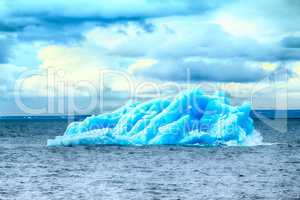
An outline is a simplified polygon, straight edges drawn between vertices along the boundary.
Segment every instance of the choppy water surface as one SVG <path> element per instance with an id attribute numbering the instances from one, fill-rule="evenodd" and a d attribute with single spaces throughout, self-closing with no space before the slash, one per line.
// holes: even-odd
<path id="1" fill-rule="evenodd" d="M 300 198 L 300 120 L 294 119 L 288 121 L 288 129 L 284 134 L 276 131 L 258 120 L 254 121 L 256 129 L 262 133 L 265 142 L 273 143 L 273 145 L 246 147 L 192 147 L 170 146 L 127 147 L 113 146 L 81 147 L 68 147 L 52 148 L 46 147 L 46 140 L 64 132 L 67 122 L 51 120 L 47 121 L 0 121 L 0 199 L 121 199 L 230 199 L 277 199 Z"/>

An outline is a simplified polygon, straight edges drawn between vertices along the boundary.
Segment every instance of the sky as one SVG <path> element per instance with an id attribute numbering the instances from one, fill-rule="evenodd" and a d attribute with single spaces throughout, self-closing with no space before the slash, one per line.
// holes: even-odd
<path id="1" fill-rule="evenodd" d="M 0 115 L 45 115 L 78 113 L 83 114 L 95 113 L 115 108 L 130 99 L 143 99 L 152 98 L 162 95 L 173 95 L 184 89 L 199 87 L 208 92 L 222 89 L 229 92 L 234 102 L 251 101 L 254 109 L 300 109 L 300 0 L 263 0 L 259 1 L 241 0 L 203 0 L 199 1 L 185 0 L 74 0 L 67 1 L 55 0 L 36 1 L 32 0 L 0 0 Z"/>

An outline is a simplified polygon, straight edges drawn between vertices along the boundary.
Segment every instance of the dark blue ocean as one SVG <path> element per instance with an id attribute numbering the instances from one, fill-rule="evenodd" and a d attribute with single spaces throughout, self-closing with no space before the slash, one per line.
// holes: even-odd
<path id="1" fill-rule="evenodd" d="M 171 146 L 126 147 L 118 146 L 72 147 L 48 148 L 46 144 L 47 139 L 53 138 L 57 135 L 62 135 L 69 121 L 67 117 L 2 117 L 0 121 L 0 199 L 92 199 L 206 199 L 300 199 L 300 111 L 288 111 L 289 120 L 285 119 L 286 112 L 279 113 L 274 111 L 257 111 L 269 120 L 259 118 L 253 113 L 255 128 L 262 134 L 265 145 L 246 147 L 193 147 Z M 76 116 L 74 120 L 78 120 L 86 116 Z"/>

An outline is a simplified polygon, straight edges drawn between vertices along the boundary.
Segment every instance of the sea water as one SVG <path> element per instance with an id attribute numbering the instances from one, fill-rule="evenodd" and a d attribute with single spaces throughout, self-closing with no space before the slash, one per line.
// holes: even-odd
<path id="1" fill-rule="evenodd" d="M 69 122 L 61 117 L 49 119 L 34 117 L 30 119 L 20 119 L 0 120 L 0 199 L 18 199 L 22 200 L 43 199 L 51 199 L 55 200 L 62 199 L 104 199 L 108 200 L 129 199 L 242 199 L 295 199 L 300 197 L 300 120 L 291 118 L 287 122 L 287 130 L 282 132 L 277 130 L 272 126 L 258 119 L 254 119 L 254 128 L 263 135 L 263 143 L 269 143 L 273 145 L 245 146 L 183 146 L 179 145 L 123 146 L 118 145 L 108 146 L 46 147 L 46 141 L 65 131 Z M 285 119 L 275 120 L 276 124 L 285 124 Z"/>

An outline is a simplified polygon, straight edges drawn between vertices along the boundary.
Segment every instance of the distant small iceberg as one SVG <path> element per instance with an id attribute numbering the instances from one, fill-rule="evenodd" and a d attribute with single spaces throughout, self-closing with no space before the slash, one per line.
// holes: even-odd
<path id="1" fill-rule="evenodd" d="M 58 136 L 47 141 L 47 146 L 65 146 L 88 145 L 202 145 L 206 146 L 225 145 L 245 145 L 243 146 L 257 145 L 262 142 L 262 138 L 259 133 L 254 130 L 252 118 L 249 115 L 251 110 L 251 106 L 248 102 L 238 106 L 230 106 L 230 99 L 225 92 L 217 92 L 213 95 L 208 95 L 199 89 L 193 89 L 181 93 L 173 99 L 165 98 L 154 99 L 146 102 L 129 102 L 125 105 L 114 112 L 88 117 L 84 120 L 80 122 L 74 122 L 69 125 L 63 136 Z"/>

